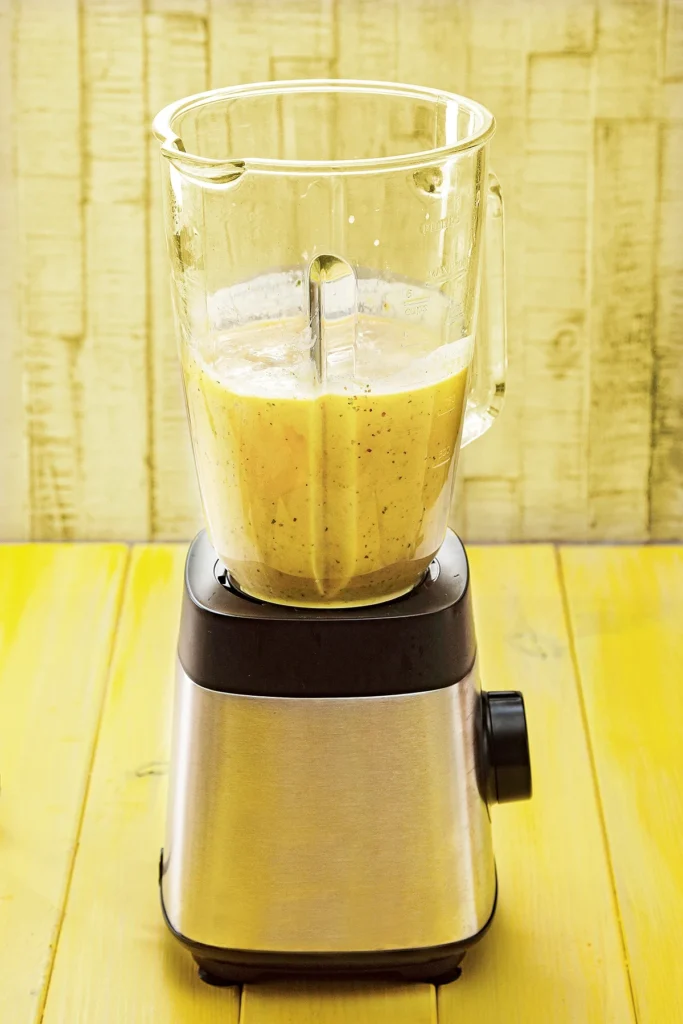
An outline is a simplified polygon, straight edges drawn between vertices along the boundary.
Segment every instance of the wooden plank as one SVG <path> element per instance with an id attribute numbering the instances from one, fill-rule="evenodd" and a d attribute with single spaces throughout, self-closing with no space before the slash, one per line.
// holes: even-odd
<path id="1" fill-rule="evenodd" d="M 612 122 L 596 122 L 594 187 L 590 364 L 590 418 L 587 443 L 588 469 L 588 535 L 601 538 L 638 539 L 649 536 L 649 477 L 651 460 L 653 341 L 655 310 L 656 197 L 654 184 L 658 176 L 657 125 L 648 121 Z"/>
<path id="2" fill-rule="evenodd" d="M 357 981 L 345 984 L 305 982 L 286 984 L 268 984 L 244 987 L 241 1006 L 240 1024 L 362 1024 L 437 1024 L 436 997 L 434 988 L 426 985 L 384 985 Z"/>
<path id="3" fill-rule="evenodd" d="M 23 374 L 23 356 L 18 314 L 18 283 L 16 270 L 19 233 L 16 212 L 17 196 L 13 149 L 14 89 L 12 78 L 15 11 L 9 0 L 0 0 L 0 319 L 4 340 L 0 348 L 0 435 L 5 441 L 0 447 L 0 537 L 16 540 L 24 539 L 28 533 L 28 453 L 22 380 Z"/>
<path id="4" fill-rule="evenodd" d="M 90 0 L 82 7 L 82 39 L 85 167 L 85 336 L 77 361 L 81 406 L 79 462 L 84 477 L 78 512 L 78 537 L 105 537 L 146 538 L 149 534 L 147 331 L 146 152 L 141 82 L 144 78 L 142 0 Z"/>
<path id="5" fill-rule="evenodd" d="M 656 198 L 659 174 L 656 118 L 659 114 L 664 4 L 621 0 L 599 0 L 595 79 L 595 143 L 592 271 L 590 392 L 588 537 L 627 539 L 648 537 L 650 529 L 650 475 L 654 381 L 652 355 L 655 304 Z"/>
<path id="6" fill-rule="evenodd" d="M 493 112 L 497 122 L 497 131 L 491 146 L 490 165 L 500 180 L 505 206 L 508 366 L 506 403 L 494 430 L 464 452 L 459 472 L 463 482 L 464 528 L 469 539 L 517 537 L 522 526 L 518 482 L 521 474 L 520 419 L 523 388 L 523 325 L 524 221 L 523 167 L 527 120 L 526 114 L 528 9 L 524 1 L 485 0 L 468 6 L 468 65 L 466 94 L 483 103 Z M 494 479 L 500 481 L 499 486 L 491 487 L 481 483 Z"/>
<path id="7" fill-rule="evenodd" d="M 455 523 L 464 538 L 468 539 L 477 538 L 494 538 L 498 540 L 514 538 L 519 531 L 519 490 L 517 481 L 503 476 L 486 477 L 486 476 L 467 475 L 463 482 L 462 494 L 455 497 L 452 518 L 452 527 L 456 528 Z M 476 449 L 474 449 L 471 465 L 476 468 Z M 497 424 L 494 429 L 504 431 L 505 427 Z M 472 474 L 476 469 L 468 471 Z"/>
<path id="8" fill-rule="evenodd" d="M 660 47 L 662 28 L 663 4 L 652 0 L 597 0 L 598 13 L 595 67 L 594 114 L 599 119 L 645 119 L 658 117 L 659 86 L 662 58 Z"/>
<path id="9" fill-rule="evenodd" d="M 335 62 L 332 58 L 322 57 L 273 57 L 270 62 L 269 73 L 269 78 L 276 81 L 303 79 L 328 78 L 334 77 Z M 324 122 L 320 127 L 321 131 L 325 132 L 327 126 Z M 313 102 L 311 114 L 315 117 L 316 109 Z M 319 127 L 311 120 L 311 129 Z M 318 159 L 323 159 L 319 151 L 315 154 Z"/>
<path id="10" fill-rule="evenodd" d="M 145 1024 L 149 1022 L 191 1021 L 195 1024 L 237 1023 L 238 1001 L 236 990 L 213 988 L 200 982 L 190 957 L 171 938 L 162 922 L 156 879 L 163 830 L 173 674 L 185 550 L 179 547 L 134 548 L 113 658 L 96 755 L 66 913 L 44 1016 L 45 1024 L 83 1021 L 89 1024 Z"/>
<path id="11" fill-rule="evenodd" d="M 335 54 L 333 0 L 297 0 L 296 4 L 274 4 L 266 0 L 233 0 L 228 4 L 218 0 L 210 0 L 211 22 L 211 70 L 212 88 L 246 82 L 258 82 L 273 79 L 278 67 L 272 61 L 280 59 L 333 59 Z M 345 4 L 343 20 L 347 17 Z"/>
<path id="12" fill-rule="evenodd" d="M 0 312 L 8 343 L 0 350 L 0 429 L 11 441 L 0 450 L 0 536 L 178 536 L 190 534 L 198 521 L 198 504 L 169 325 L 157 195 L 146 196 L 159 182 L 144 132 L 157 97 L 235 81 L 323 74 L 413 80 L 463 90 L 490 105 L 499 121 L 492 158 L 506 194 L 510 357 L 508 399 L 500 425 L 462 458 L 455 521 L 477 537 L 677 537 L 683 532 L 680 385 L 676 368 L 681 300 L 680 223 L 677 167 L 683 106 L 683 5 L 680 0 L 477 0 L 421 0 L 417 5 L 390 0 L 307 0 L 283 6 L 264 0 L 145 0 L 147 45 L 144 53 L 142 0 L 87 0 L 80 39 L 78 0 L 0 0 L 0 172 L 2 176 L 0 230 Z M 632 252 L 636 287 L 621 291 L 627 272 L 605 264 L 604 256 Z M 625 424 L 607 399 L 615 377 L 627 393 Z M 352 135 L 374 151 L 383 126 L 358 124 Z M 616 467 L 629 445 L 636 452 L 622 482 Z M 146 246 L 156 253 L 146 296 Z M 648 367 L 647 335 L 653 336 L 654 364 Z M 149 351 L 145 335 L 147 310 L 152 322 Z M 610 292 L 617 296 L 617 319 L 608 305 Z M 607 144 L 605 125 L 622 134 Z M 613 350 L 615 332 L 631 340 Z M 645 283 L 650 271 L 655 279 L 648 299 Z M 629 188 L 638 208 L 629 213 Z M 610 370 L 611 351 L 622 360 Z M 593 176 L 596 203 L 588 201 Z"/>
<path id="13" fill-rule="evenodd" d="M 157 15 L 196 16 L 199 18 L 205 18 L 208 12 L 208 8 L 209 0 L 146 0 L 146 4 L 145 9 L 148 14 Z"/>
<path id="14" fill-rule="evenodd" d="M 587 436 L 586 385 L 588 370 L 587 288 L 588 196 L 592 149 L 591 116 L 591 57 L 562 53 L 530 55 L 527 103 L 529 134 L 523 172 L 526 253 L 523 280 L 519 283 L 524 305 L 524 344 L 520 346 L 521 458 L 522 536 L 535 539 L 584 536 L 586 525 L 587 464 L 586 447 Z"/>
<path id="15" fill-rule="evenodd" d="M 275 5 L 271 5 L 268 12 L 250 0 L 232 0 L 228 5 L 221 0 L 209 0 L 211 33 L 210 52 L 211 88 L 219 88 L 234 84 L 268 81 L 270 71 L 270 50 L 267 24 L 274 11 Z"/>
<path id="16" fill-rule="evenodd" d="M 683 81 L 683 0 L 665 0 L 664 45 L 664 81 Z M 678 116 L 683 117 L 683 113 L 679 108 Z"/>
<path id="17" fill-rule="evenodd" d="M 151 133 L 148 142 L 148 171 L 150 190 L 150 330 L 151 376 L 150 384 L 151 442 L 151 534 L 157 539 L 176 539 L 191 536 L 198 528 L 201 518 L 199 497 L 183 395 L 176 333 L 171 304 L 170 267 L 166 248 L 159 146 Z M 146 17 L 146 81 L 147 101 L 146 120 L 149 125 L 156 112 L 174 100 L 208 88 L 207 48 L 209 44 L 205 17 L 180 13 L 171 15 L 151 14 Z"/>
<path id="18" fill-rule="evenodd" d="M 683 446 L 683 381 L 680 346 L 683 333 L 683 185 L 680 170 L 683 165 L 683 87 L 676 85 L 681 91 L 681 100 L 664 106 L 665 117 L 659 127 L 660 170 L 661 177 L 657 215 L 656 292 L 656 312 L 653 349 L 654 363 L 652 459 L 650 479 L 650 534 L 653 538 L 665 540 L 683 537 L 683 460 L 679 457 Z M 666 72 L 683 80 L 683 6 L 669 3 Z"/>
<path id="19" fill-rule="evenodd" d="M 596 43 L 597 13 L 595 0 L 556 0 L 552 3 L 548 3 L 544 0 L 530 0 L 528 19 L 530 32 L 529 49 L 535 53 L 559 53 L 564 52 L 589 54 L 593 52 Z"/>
<path id="20" fill-rule="evenodd" d="M 336 24 L 337 53 L 337 72 L 339 77 L 375 80 L 396 80 L 398 75 L 397 63 L 399 54 L 398 23 L 398 0 L 344 0 L 343 11 Z M 366 130 L 370 131 L 370 125 L 362 125 Z"/>
<path id="21" fill-rule="evenodd" d="M 623 1024 L 634 1021 L 613 895 L 556 572 L 555 552 L 548 546 L 469 548 L 483 688 L 522 688 L 526 700 L 535 793 L 529 803 L 493 808 L 494 842 L 500 888 L 498 910 L 489 935 L 466 956 L 460 981 L 439 990 L 439 1024 L 551 1021 L 555 1024 Z"/>
<path id="22" fill-rule="evenodd" d="M 57 0 L 49 6 L 39 0 L 21 0 L 17 7 L 14 46 L 14 76 L 15 98 L 14 133 L 17 184 L 17 214 L 20 230 L 16 256 L 20 318 L 24 345 L 26 424 L 29 455 L 29 535 L 35 538 L 67 539 L 77 532 L 81 476 L 78 461 L 80 437 L 79 413 L 80 395 L 74 367 L 83 334 L 83 247 L 80 130 L 78 0 Z"/>
<path id="23" fill-rule="evenodd" d="M 125 546 L 28 546 L 0 546 L 0 742 L 2 776 L 0 846 L 0 947 L 2 951 L 2 979 L 0 983 L 0 1019 L 8 1024 L 36 1024 L 40 1019 L 62 917 L 95 741 L 127 556 Z"/>
<path id="24" fill-rule="evenodd" d="M 683 552 L 682 548 L 568 548 L 561 553 L 572 630 L 580 673 L 587 720 L 607 830 L 639 1024 L 662 1024 L 683 1019 L 683 973 L 679 945 L 683 912 L 683 749 L 680 738 L 683 703 L 680 666 L 683 661 Z"/>
<path id="25" fill-rule="evenodd" d="M 463 94 L 467 93 L 468 63 L 468 8 L 465 0 L 420 0 L 420 3 L 399 3 L 396 8 L 397 28 L 396 32 L 397 48 L 397 81 L 417 84 Z"/>

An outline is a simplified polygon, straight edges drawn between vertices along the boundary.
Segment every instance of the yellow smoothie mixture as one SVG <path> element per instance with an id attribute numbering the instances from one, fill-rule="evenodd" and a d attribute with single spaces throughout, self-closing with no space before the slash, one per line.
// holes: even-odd
<path id="1" fill-rule="evenodd" d="M 211 542 L 243 591 L 267 601 L 291 605 L 331 607 L 377 603 L 404 594 L 416 584 L 444 539 L 466 394 L 470 348 L 469 339 L 436 348 L 434 338 L 422 328 L 362 315 L 358 323 L 354 379 L 328 381 L 323 392 L 312 381 L 308 339 L 295 322 L 283 321 L 254 326 L 186 348 L 183 368 L 196 463 Z"/>

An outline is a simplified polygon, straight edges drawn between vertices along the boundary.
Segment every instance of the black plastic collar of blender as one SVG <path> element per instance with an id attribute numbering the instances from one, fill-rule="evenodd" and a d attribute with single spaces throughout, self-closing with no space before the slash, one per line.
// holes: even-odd
<path id="1" fill-rule="evenodd" d="M 188 552 L 178 651 L 181 665 L 190 678 L 205 688 L 236 694 L 285 697 L 338 697 L 379 696 L 421 692 L 451 685 L 466 676 L 474 662 L 476 647 L 470 597 L 468 561 L 461 541 L 450 530 L 438 556 L 440 571 L 402 599 L 384 604 L 348 609 L 315 609 L 293 608 L 254 601 L 220 583 L 214 571 L 218 557 L 203 530 L 194 540 Z"/>

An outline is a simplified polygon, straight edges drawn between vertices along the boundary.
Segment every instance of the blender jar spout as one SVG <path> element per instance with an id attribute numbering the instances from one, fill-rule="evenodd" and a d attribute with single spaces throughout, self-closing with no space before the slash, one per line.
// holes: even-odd
<path id="1" fill-rule="evenodd" d="M 218 160 L 188 153 L 182 138 L 172 133 L 161 137 L 161 143 L 160 150 L 162 155 L 187 177 L 195 180 L 200 184 L 216 185 L 231 184 L 238 180 L 246 169 L 246 161 L 239 159 Z"/>

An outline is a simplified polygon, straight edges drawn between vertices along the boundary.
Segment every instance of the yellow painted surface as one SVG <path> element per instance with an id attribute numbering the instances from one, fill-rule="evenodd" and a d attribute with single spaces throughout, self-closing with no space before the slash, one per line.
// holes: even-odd
<path id="1" fill-rule="evenodd" d="M 483 688 L 523 690 L 530 734 L 534 792 L 530 803 L 493 807 L 494 844 L 499 878 L 499 904 L 491 933 L 466 957 L 461 980 L 439 991 L 439 1019 L 446 1024 L 501 1024 L 630 1024 L 634 1022 L 620 936 L 570 652 L 553 548 L 546 546 L 470 549 L 470 558 Z"/>
<path id="2" fill-rule="evenodd" d="M 157 862 L 163 827 L 172 688 L 184 546 L 134 547 L 121 605 L 117 597 L 127 555 L 120 546 L 85 546 L 0 548 L 0 981 L 0 1020 L 9 1024 L 38 1024 L 49 978 L 43 1020 L 48 1024 L 336 1024 L 633 1024 L 677 1024 L 683 1017 L 683 982 L 678 957 L 683 894 L 683 828 L 680 667 L 683 654 L 683 548 L 602 548 L 502 547 L 470 549 L 475 610 L 484 687 L 524 689 L 528 714 L 534 774 L 533 801 L 491 809 L 501 897 L 492 930 L 465 960 L 462 979 L 436 993 L 429 985 L 395 986 L 364 982 L 267 984 L 230 990 L 200 984 L 191 960 L 166 934 L 158 905 Z M 73 856 L 93 747 L 92 765 L 75 860 Z M 99 713 L 108 660 L 112 660 L 99 728 Z"/>
<path id="3" fill-rule="evenodd" d="M 683 968 L 680 955 L 683 935 L 683 658 L 683 549 L 658 547 L 609 549 L 565 548 L 561 554 L 571 622 L 614 873 L 640 1024 L 671 1024 L 683 1020 Z"/>
<path id="4" fill-rule="evenodd" d="M 153 113 L 170 100 L 209 87 L 278 78 L 337 76 L 413 81 L 470 94 L 490 106 L 499 121 L 492 157 L 506 197 L 508 265 L 509 389 L 501 424 L 462 459 L 454 521 L 469 539 L 683 538 L 683 377 L 680 372 L 683 341 L 683 196 L 680 171 L 683 140 L 683 21 L 680 0 L 413 0 L 17 0 L 0 4 L 0 316 L 6 341 L 0 351 L 0 463 L 0 538 L 187 539 L 199 522 L 196 480 L 189 453 L 170 309 L 156 145 L 147 133 Z M 386 125 L 340 125 L 364 140 L 369 154 Z"/>
<path id="5" fill-rule="evenodd" d="M 190 957 L 172 942 L 161 919 L 157 882 L 159 852 L 162 847 L 172 690 L 185 549 L 162 546 L 133 550 L 129 578 L 113 658 L 101 730 L 67 908 L 44 1017 L 45 1024 L 161 1024 L 190 1021 L 194 1024 L 237 1024 L 238 997 L 237 990 L 213 988 L 200 983 Z"/>
<path id="6" fill-rule="evenodd" d="M 437 1024 L 436 991 L 431 985 L 394 986 L 361 982 L 343 983 L 297 982 L 289 984 L 268 984 L 257 986 L 245 986 L 242 994 L 240 1024 Z"/>
<path id="7" fill-rule="evenodd" d="M 0 546 L 0 1020 L 5 1024 L 38 1024 L 61 922 L 101 708 L 127 556 L 124 546 L 45 546 Z"/>

